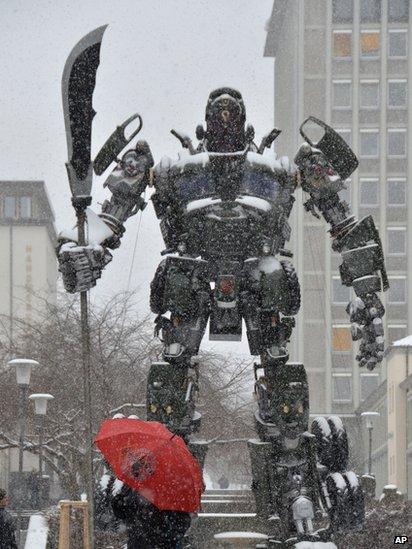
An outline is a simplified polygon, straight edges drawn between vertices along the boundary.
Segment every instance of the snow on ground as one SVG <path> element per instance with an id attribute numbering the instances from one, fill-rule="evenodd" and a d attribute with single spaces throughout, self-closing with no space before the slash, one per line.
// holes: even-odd
<path id="1" fill-rule="evenodd" d="M 30 517 L 28 529 L 26 539 L 25 545 L 25 549 L 44 549 L 46 548 L 48 532 L 48 527 L 46 519 L 43 515 L 35 514 Z"/>
<path id="2" fill-rule="evenodd" d="M 295 545 L 295 549 L 337 549 L 337 546 L 333 543 L 329 542 L 323 543 L 325 542 L 309 542 L 303 541 L 305 542 L 299 542 L 299 543 Z"/>

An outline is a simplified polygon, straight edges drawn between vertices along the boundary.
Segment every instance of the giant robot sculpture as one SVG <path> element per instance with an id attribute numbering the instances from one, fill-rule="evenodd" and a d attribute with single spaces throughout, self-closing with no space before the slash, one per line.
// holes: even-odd
<path id="1" fill-rule="evenodd" d="M 249 442 L 255 500 L 258 515 L 273 525 L 280 524 L 283 540 L 318 539 L 313 520 L 318 512 L 329 515 L 329 524 L 324 537 L 337 531 L 361 526 L 363 519 L 363 495 L 356 475 L 348 470 L 348 443 L 345 430 L 339 417 L 315 418 L 309 431 L 309 399 L 307 378 L 303 364 L 288 362 L 288 345 L 300 305 L 300 289 L 297 274 L 290 260 L 293 254 L 285 247 L 291 232 L 288 221 L 299 186 L 309 195 L 304 207 L 318 217 L 322 215 L 330 227 L 332 249 L 342 255 L 340 272 L 343 285 L 352 287 L 356 296 L 347 308 L 352 324 L 352 338 L 361 341 L 357 358 L 360 366 L 372 370 L 384 357 L 382 319 L 384 309 L 377 294 L 387 285 L 381 242 L 372 217 L 357 220 L 339 196 L 345 180 L 357 166 L 356 157 L 339 135 L 319 120 L 312 118 L 308 121 L 321 127 L 325 134 L 314 144 L 305 133 L 306 124 L 300 128 L 305 140 L 295 158 L 297 169 L 293 169 L 287 157 L 279 158 L 268 150 L 280 131 L 274 130 L 256 147 L 252 126 L 246 126 L 246 113 L 241 94 L 232 88 L 220 88 L 210 94 L 206 106 L 205 125 L 196 128 L 197 146 L 187 137 L 172 131 L 184 146 L 179 161 L 164 158 L 155 167 L 148 144 L 142 140 L 117 159 L 126 143 L 120 126 L 105 145 L 94 163 L 95 172 L 100 174 L 116 159 L 116 166 L 104 184 L 111 194 L 90 226 L 92 245 L 79 247 L 69 236 L 61 235 L 58 257 L 65 287 L 71 293 L 93 287 L 112 258 L 111 250 L 119 248 L 127 219 L 147 206 L 141 196 L 147 185 L 154 185 L 152 199 L 166 248 L 151 285 L 151 310 L 156 314 L 155 329 L 163 342 L 163 361 L 152 364 L 147 378 L 147 419 L 161 421 L 186 440 L 202 463 L 205 450 L 190 443 L 191 434 L 199 429 L 200 415 L 195 409 L 198 381 L 196 358 L 208 321 L 210 321 L 210 339 L 240 341 L 244 318 L 251 355 L 261 356 L 255 370 L 258 407 L 254 420 L 259 439 Z"/>

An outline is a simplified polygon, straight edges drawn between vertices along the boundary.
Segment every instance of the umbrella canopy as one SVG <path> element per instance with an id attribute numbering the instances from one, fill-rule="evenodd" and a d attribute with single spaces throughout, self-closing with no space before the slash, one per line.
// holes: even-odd
<path id="1" fill-rule="evenodd" d="M 201 495 L 204 489 L 202 471 L 197 461 L 190 452 L 182 438 L 172 433 L 162 424 L 158 422 L 127 418 L 104 420 L 95 439 L 95 443 L 111 467 L 115 475 L 126 484 L 135 490 L 161 510 L 168 510 L 190 512 L 199 511 Z"/>

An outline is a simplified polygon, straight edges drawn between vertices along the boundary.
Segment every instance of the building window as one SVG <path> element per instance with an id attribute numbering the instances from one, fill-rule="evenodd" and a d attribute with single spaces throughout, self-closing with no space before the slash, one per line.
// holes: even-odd
<path id="1" fill-rule="evenodd" d="M 350 109 L 352 101 L 352 87 L 351 80 L 334 80 L 333 83 L 333 108 L 338 109 Z"/>
<path id="2" fill-rule="evenodd" d="M 349 206 L 351 203 L 351 180 L 347 179 L 349 180 L 345 180 L 345 184 L 346 188 L 338 192 L 339 196 L 341 200 L 341 201 L 345 201 Z"/>
<path id="3" fill-rule="evenodd" d="M 344 129 L 337 129 L 335 130 L 343 139 L 350 147 L 351 145 L 351 129 L 346 128 Z"/>
<path id="4" fill-rule="evenodd" d="M 351 352 L 352 348 L 352 341 L 350 327 L 345 325 L 335 325 L 332 329 L 332 352 Z"/>
<path id="5" fill-rule="evenodd" d="M 391 324 L 393 325 L 388 325 L 387 330 L 387 342 L 389 345 L 407 336 L 407 326 L 404 324 Z"/>
<path id="6" fill-rule="evenodd" d="M 340 30 L 338 31 L 333 31 L 333 57 L 341 59 L 347 59 L 351 58 L 352 52 L 352 34 L 351 30 L 346 30 L 342 31 Z"/>
<path id="7" fill-rule="evenodd" d="M 390 276 L 389 281 L 390 287 L 388 291 L 388 303 L 393 304 L 402 304 L 406 303 L 406 276 Z"/>
<path id="8" fill-rule="evenodd" d="M 370 30 L 362 30 L 361 33 L 360 47 L 361 51 L 361 57 L 364 59 L 374 59 L 379 58 L 380 50 L 380 31 Z"/>
<path id="9" fill-rule="evenodd" d="M 406 29 L 393 30 L 389 30 L 388 45 L 388 56 L 391 58 L 407 58 L 407 33 Z"/>
<path id="10" fill-rule="evenodd" d="M 374 109 L 378 108 L 379 104 L 379 80 L 360 80 L 360 108 Z"/>
<path id="11" fill-rule="evenodd" d="M 388 22 L 408 22 L 409 18 L 409 0 L 389 0 L 388 3 Z"/>
<path id="12" fill-rule="evenodd" d="M 375 207 L 379 205 L 379 180 L 376 178 L 361 178 L 359 190 L 360 190 L 360 194 L 359 198 L 360 206 L 367 207 Z"/>
<path id="13" fill-rule="evenodd" d="M 32 201 L 31 197 L 27 196 L 22 196 L 20 199 L 20 217 L 23 218 L 31 218 L 32 216 Z"/>
<path id="14" fill-rule="evenodd" d="M 387 255 L 395 255 L 397 256 L 406 254 L 406 227 L 387 227 Z"/>
<path id="15" fill-rule="evenodd" d="M 347 304 L 350 300 L 350 287 L 343 285 L 339 276 L 332 276 L 332 300 L 333 304 Z"/>
<path id="16" fill-rule="evenodd" d="M 392 80 L 388 80 L 388 107 L 393 108 L 405 108 L 407 105 L 407 79 L 394 79 Z"/>
<path id="17" fill-rule="evenodd" d="M 389 157 L 406 157 L 406 140 L 407 136 L 406 132 L 406 128 L 400 128 L 398 129 L 388 129 L 388 134 L 387 151 Z"/>
<path id="18" fill-rule="evenodd" d="M 366 373 L 360 375 L 360 395 L 361 401 L 365 400 L 372 392 L 376 390 L 379 384 L 379 374 L 375 373 Z"/>
<path id="19" fill-rule="evenodd" d="M 361 157 L 368 158 L 378 158 L 379 152 L 379 129 L 364 129 L 360 131 L 360 137 L 359 152 Z"/>
<path id="20" fill-rule="evenodd" d="M 361 0 L 360 9 L 360 18 L 362 23 L 379 23 L 381 19 L 381 0 Z"/>
<path id="21" fill-rule="evenodd" d="M 352 402 L 352 378 L 351 374 L 343 373 L 336 373 L 332 375 L 333 385 L 333 393 L 332 397 L 334 402 Z"/>
<path id="22" fill-rule="evenodd" d="M 390 178 L 387 182 L 387 198 L 388 206 L 393 206 L 397 207 L 406 205 L 406 179 L 398 178 Z"/>
<path id="23" fill-rule="evenodd" d="M 6 196 L 4 200 L 4 214 L 6 218 L 16 218 L 16 198 L 13 196 Z"/>
<path id="24" fill-rule="evenodd" d="M 353 0 L 333 0 L 332 7 L 332 19 L 333 23 L 351 23 L 353 20 Z"/>

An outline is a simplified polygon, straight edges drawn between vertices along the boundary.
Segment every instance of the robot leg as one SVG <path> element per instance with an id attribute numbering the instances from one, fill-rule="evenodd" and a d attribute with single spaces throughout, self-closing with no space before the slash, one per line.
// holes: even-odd
<path id="1" fill-rule="evenodd" d="M 155 332 L 163 342 L 163 361 L 153 363 L 150 369 L 147 385 L 147 419 L 163 422 L 170 430 L 183 437 L 188 442 L 190 434 L 198 430 L 200 425 L 200 414 L 194 410 L 198 389 L 198 368 L 194 358 L 198 352 L 210 312 L 210 288 L 207 284 L 204 261 L 175 257 L 169 257 L 159 265 L 151 286 L 151 308 L 157 315 Z M 204 459 L 204 452 L 197 444 L 195 449 L 200 462 Z M 170 310 L 170 318 L 163 315 Z"/>
<path id="2" fill-rule="evenodd" d="M 256 388 L 260 408 L 255 415 L 256 427 L 261 441 L 250 441 L 249 448 L 252 465 L 253 487 L 256 503 L 257 513 L 270 518 L 268 525 L 269 535 L 280 537 L 284 540 L 315 539 L 313 522 L 317 500 L 317 479 L 311 441 L 312 436 L 308 433 L 309 403 L 307 378 L 303 363 L 286 363 L 287 357 L 279 356 L 275 358 L 267 353 L 262 356 L 264 375 L 257 379 Z"/>

